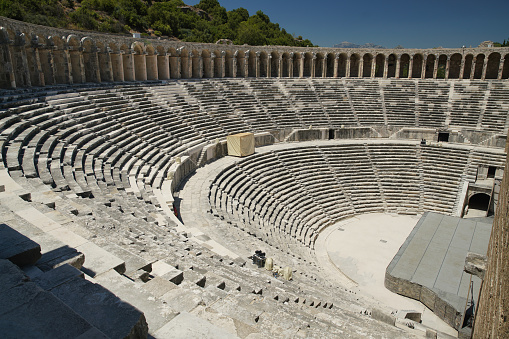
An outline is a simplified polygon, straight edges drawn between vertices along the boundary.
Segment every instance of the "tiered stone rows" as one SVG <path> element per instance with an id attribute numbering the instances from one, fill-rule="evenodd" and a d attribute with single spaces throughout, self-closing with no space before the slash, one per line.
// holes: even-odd
<path id="1" fill-rule="evenodd" d="M 478 123 L 488 85 L 486 82 L 472 82 L 463 84 L 459 83 L 454 83 L 454 87 L 453 96 L 451 100 L 451 118 L 450 125 L 457 126 L 476 127 Z"/>
<path id="2" fill-rule="evenodd" d="M 416 126 L 415 101 L 416 96 L 415 93 L 415 82 L 400 80 L 389 80 L 381 82 L 387 114 L 387 122 L 389 125 L 400 126 Z"/>
<path id="3" fill-rule="evenodd" d="M 416 110 L 418 115 L 419 127 L 437 127 L 439 128 L 445 126 L 446 122 L 446 114 L 448 110 L 448 106 L 450 85 L 446 82 L 426 81 L 424 80 L 417 83 L 417 101 Z"/>
<path id="4" fill-rule="evenodd" d="M 323 228 L 351 215 L 373 212 L 388 212 L 408 214 L 416 214 L 425 211 L 437 211 L 451 215 L 457 206 L 458 194 L 464 180 L 476 181 L 468 173 L 485 161 L 476 154 L 475 161 L 469 162 L 470 148 L 442 147 L 438 145 L 421 145 L 414 142 L 378 143 L 371 142 L 364 144 L 358 142 L 335 145 L 272 151 L 251 156 L 225 169 L 210 186 L 210 202 L 214 212 L 228 218 L 242 228 L 246 227 L 248 232 L 256 236 L 263 234 L 276 246 L 282 246 L 296 240 L 312 249 L 317 235 Z M 495 155 L 486 163 L 499 167 L 503 164 L 503 155 Z"/>
<path id="5" fill-rule="evenodd" d="M 323 108 L 328 116 L 332 127 L 350 126 L 354 126 L 359 124 L 358 118 L 356 116 L 350 103 L 342 81 L 337 79 L 329 79 L 327 80 L 314 78 L 310 80 L 314 88 Z"/>

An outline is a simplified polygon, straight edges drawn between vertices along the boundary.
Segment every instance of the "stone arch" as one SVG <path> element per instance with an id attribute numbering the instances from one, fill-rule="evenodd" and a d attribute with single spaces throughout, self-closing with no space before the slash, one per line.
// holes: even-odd
<path id="1" fill-rule="evenodd" d="M 465 56 L 464 66 L 464 70 L 462 76 L 463 79 L 470 79 L 472 69 L 473 61 L 473 55 L 471 54 L 469 54 Z"/>
<path id="2" fill-rule="evenodd" d="M 433 78 L 434 74 L 434 68 L 436 57 L 434 54 L 429 54 L 426 59 L 425 74 L 425 78 Z"/>
<path id="3" fill-rule="evenodd" d="M 124 81 L 123 60 L 123 55 L 122 57 L 121 51 L 118 45 L 112 42 L 110 42 L 107 48 L 109 49 L 110 53 L 111 64 L 113 79 L 113 81 Z"/>
<path id="4" fill-rule="evenodd" d="M 312 68 L 313 56 L 310 52 L 306 52 L 304 55 L 304 65 L 303 76 L 305 77 L 309 77 L 311 76 Z"/>
<path id="5" fill-rule="evenodd" d="M 69 49 L 69 56 L 71 60 L 71 72 L 73 83 L 81 83 L 85 82 L 85 76 L 83 68 L 83 59 L 81 55 L 81 48 L 80 43 L 77 36 L 71 34 L 67 38 L 67 45 Z"/>
<path id="6" fill-rule="evenodd" d="M 351 77 L 358 77 L 359 75 L 360 57 L 358 54 L 354 53 L 350 56 L 350 71 L 348 76 Z"/>
<path id="7" fill-rule="evenodd" d="M 134 53 L 134 72 L 136 81 L 143 81 L 147 80 L 147 75 L 146 52 L 145 47 L 141 42 L 136 42 L 132 44 L 132 49 Z"/>
<path id="8" fill-rule="evenodd" d="M 52 51 L 53 47 L 46 37 L 40 34 L 37 34 L 39 43 L 37 50 L 38 50 L 39 59 L 41 68 L 44 78 L 44 85 L 52 85 L 55 83 L 54 72 L 54 68 L 53 55 Z"/>
<path id="9" fill-rule="evenodd" d="M 396 70 L 397 58 L 395 54 L 393 53 L 388 56 L 387 71 L 387 78 L 392 78 L 396 76 Z"/>
<path id="10" fill-rule="evenodd" d="M 476 57 L 474 69 L 474 79 L 480 79 L 482 78 L 485 55 L 483 54 L 478 54 Z"/>
<path id="11" fill-rule="evenodd" d="M 399 78 L 408 78 L 409 74 L 410 60 L 410 56 L 407 54 L 405 53 L 400 56 L 400 62 L 399 75 L 398 73 Z"/>
<path id="12" fill-rule="evenodd" d="M 11 44 L 8 45 L 9 52 L 11 58 L 12 68 L 14 75 L 15 83 L 16 87 L 24 87 L 31 86 L 30 72 L 28 70 L 27 60 L 26 53 L 26 48 L 27 42 L 25 34 L 18 31 L 14 36 Z M 64 78 L 61 83 L 67 83 Z M 62 64 L 62 71 L 64 68 Z"/>
<path id="13" fill-rule="evenodd" d="M 295 53 L 293 56 L 293 61 L 292 59 L 293 65 L 293 77 L 300 77 L 300 67 L 303 56 L 299 53 Z"/>
<path id="14" fill-rule="evenodd" d="M 348 57 L 346 53 L 341 53 L 338 58 L 338 77 L 346 77 L 347 75 L 347 63 Z"/>
<path id="15" fill-rule="evenodd" d="M 222 78 L 223 76 L 223 56 L 222 51 L 215 50 L 214 52 L 213 52 L 215 56 L 214 61 L 214 77 L 217 78 Z"/>
<path id="16" fill-rule="evenodd" d="M 469 215 L 471 212 L 471 210 L 486 211 L 484 212 L 488 213 L 490 201 L 491 199 L 490 195 L 489 195 L 485 193 L 476 193 L 469 197 L 468 203 L 469 209 Z"/>
<path id="17" fill-rule="evenodd" d="M 272 51 L 270 55 L 271 55 L 271 60 L 270 58 L 271 66 L 271 72 L 270 76 L 273 77 L 279 77 L 279 59 L 280 61 L 279 53 L 275 52 L 277 51 Z"/>
<path id="18" fill-rule="evenodd" d="M 500 53 L 496 52 L 492 52 L 488 57 L 488 61 L 486 67 L 486 79 L 497 79 L 498 77 L 498 73 L 501 57 Z"/>
<path id="19" fill-rule="evenodd" d="M 203 68 L 202 73 L 202 77 L 205 78 L 212 78 L 213 76 L 213 67 L 211 63 L 211 52 L 208 50 L 202 50 L 201 53 Z"/>
<path id="20" fill-rule="evenodd" d="M 224 64 L 225 72 L 224 76 L 227 77 L 231 78 L 234 77 L 234 65 L 233 58 L 234 60 L 233 52 L 229 50 L 228 49 L 225 53 L 224 61 L 225 65 Z"/>
<path id="21" fill-rule="evenodd" d="M 158 77 L 159 80 L 166 80 L 170 79 L 169 57 L 166 51 L 163 47 L 159 45 L 159 46 L 156 47 L 156 53 Z"/>
<path id="22" fill-rule="evenodd" d="M 268 54 L 264 51 L 262 51 L 259 55 L 259 77 L 268 77 L 267 71 L 268 63 Z"/>
<path id="23" fill-rule="evenodd" d="M 324 67 L 323 63 L 324 63 L 325 58 L 323 54 L 321 53 L 317 53 L 315 58 L 314 59 L 314 72 L 313 76 L 316 77 L 323 77 Z"/>
<path id="24" fill-rule="evenodd" d="M 256 53 L 252 51 L 250 52 L 249 52 L 248 71 L 248 77 L 256 77 L 256 68 L 257 60 Z"/>
<path id="25" fill-rule="evenodd" d="M 132 51 L 133 50 L 126 45 L 124 44 L 119 47 L 121 48 L 122 54 L 122 63 L 123 67 L 124 81 L 134 81 L 135 79 L 134 63 L 134 59 Z"/>
<path id="26" fill-rule="evenodd" d="M 415 54 L 413 57 L 412 76 L 412 78 L 421 78 L 422 76 L 422 72 L 423 62 L 424 58 L 422 54 Z"/>
<path id="27" fill-rule="evenodd" d="M 447 59 L 447 55 L 442 54 L 442 55 L 439 56 L 438 61 L 438 65 L 436 78 L 439 79 L 445 79 L 446 77 Z"/>
<path id="28" fill-rule="evenodd" d="M 504 56 L 504 63 L 502 71 L 502 79 L 509 79 L 509 53 Z"/>
<path id="29" fill-rule="evenodd" d="M 201 78 L 202 76 L 202 63 L 203 61 L 202 56 L 200 52 L 196 50 L 192 50 L 192 64 L 191 77 L 194 78 Z"/>
<path id="30" fill-rule="evenodd" d="M 192 67 L 192 60 L 190 57 L 191 52 L 186 48 L 185 47 L 181 47 L 180 49 L 179 47 L 180 55 L 180 77 L 184 79 L 188 79 L 191 78 L 191 71 L 193 71 L 189 68 Z"/>
<path id="31" fill-rule="evenodd" d="M 293 60 L 288 52 L 284 52 L 282 56 L 282 65 L 281 76 L 284 77 L 290 77 L 290 63 L 294 62 L 293 61 Z"/>
<path id="32" fill-rule="evenodd" d="M 455 53 L 450 57 L 449 70 L 449 74 L 448 78 L 451 79 L 456 79 L 460 78 L 460 74 L 462 58 L 461 54 L 457 53 Z"/>
<path id="33" fill-rule="evenodd" d="M 237 77 L 246 77 L 245 60 L 245 52 L 243 51 L 238 51 L 236 56 L 237 60 Z"/>
<path id="34" fill-rule="evenodd" d="M 325 76 L 328 77 L 334 77 L 334 71 L 335 55 L 332 53 L 328 53 L 326 56 L 326 69 Z"/>
<path id="35" fill-rule="evenodd" d="M 146 79 L 149 80 L 158 80 L 158 75 L 157 54 L 155 48 L 152 44 L 148 44 L 145 49 L 146 71 Z"/>
<path id="36" fill-rule="evenodd" d="M 384 76 L 385 59 L 385 55 L 383 54 L 377 54 L 375 60 L 375 77 L 380 77 L 380 78 Z"/>
<path id="37" fill-rule="evenodd" d="M 373 57 L 370 53 L 367 53 L 363 55 L 363 65 L 362 74 L 361 72 L 362 77 L 368 78 L 371 77 L 371 71 L 372 67 Z"/>

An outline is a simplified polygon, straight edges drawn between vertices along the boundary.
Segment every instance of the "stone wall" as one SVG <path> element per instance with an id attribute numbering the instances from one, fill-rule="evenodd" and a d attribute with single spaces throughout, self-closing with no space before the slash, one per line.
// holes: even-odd
<path id="1" fill-rule="evenodd" d="M 508 242 L 509 236 L 509 159 L 505 167 L 504 175 L 501 186 L 488 251 L 488 265 L 485 277 L 482 286 L 474 325 L 473 338 L 509 338 L 509 246 Z"/>
<path id="2" fill-rule="evenodd" d="M 40 26 L 0 17 L 0 88 L 11 88 L 94 82 L 164 80 L 186 78 L 259 77 L 330 77 L 468 79 L 509 79 L 509 48 L 407 49 L 345 49 L 317 47 L 310 48 L 279 46 L 244 46 L 195 43 L 155 39 L 133 38 L 126 35 L 106 34 L 62 29 Z"/>

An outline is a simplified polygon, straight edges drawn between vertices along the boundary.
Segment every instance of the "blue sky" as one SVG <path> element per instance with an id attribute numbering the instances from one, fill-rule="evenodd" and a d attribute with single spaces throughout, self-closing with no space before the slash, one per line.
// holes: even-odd
<path id="1" fill-rule="evenodd" d="M 302 36 L 323 47 L 328 47 L 344 41 L 361 44 L 370 42 L 390 48 L 399 45 L 408 48 L 459 47 L 463 45 L 475 47 L 482 41 L 489 40 L 501 42 L 509 37 L 509 0 L 487 0 L 483 1 L 461 0 L 409 0 L 403 1 L 399 0 L 327 1 L 311 1 L 295 0 L 291 1 L 267 0 L 250 1 L 246 0 L 219 0 L 220 4 L 228 10 L 243 7 L 252 15 L 261 10 L 270 17 L 271 21 L 278 23 L 290 33 Z M 199 0 L 183 0 L 190 5 L 198 4 Z"/>

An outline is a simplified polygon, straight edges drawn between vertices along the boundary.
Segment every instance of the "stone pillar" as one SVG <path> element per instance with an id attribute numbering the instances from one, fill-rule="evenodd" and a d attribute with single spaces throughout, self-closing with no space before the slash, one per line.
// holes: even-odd
<path id="1" fill-rule="evenodd" d="M 463 79 L 464 78 L 465 62 L 463 55 L 462 58 L 461 62 L 460 69 L 459 79 Z"/>
<path id="2" fill-rule="evenodd" d="M 133 54 L 134 70 L 134 79 L 137 81 L 146 81 L 147 79 L 146 58 L 146 53 L 143 52 L 139 54 Z"/>
<path id="3" fill-rule="evenodd" d="M 322 60 L 322 78 L 326 78 L 327 76 L 327 57 L 324 57 Z"/>
<path id="4" fill-rule="evenodd" d="M 233 55 L 232 64 L 232 74 L 235 79 L 237 76 L 238 71 L 237 68 L 237 63 L 238 51 L 235 51 Z"/>
<path id="5" fill-rule="evenodd" d="M 427 55 L 423 55 L 423 60 L 421 70 L 421 79 L 425 79 L 426 73 L 427 57 Z"/>
<path id="6" fill-rule="evenodd" d="M 113 80 L 116 81 L 121 81 L 121 82 L 125 81 L 124 73 L 123 58 L 123 52 L 119 50 L 119 53 L 113 53 L 111 56 L 112 60 Z"/>
<path id="7" fill-rule="evenodd" d="M 502 79 L 504 63 L 505 59 L 502 57 L 500 60 L 498 72 L 497 79 L 500 80 Z"/>
<path id="8" fill-rule="evenodd" d="M 225 77 L 225 56 L 226 52 L 225 51 L 221 51 L 221 68 L 220 77 L 223 78 Z"/>
<path id="9" fill-rule="evenodd" d="M 44 77 L 40 60 L 38 48 L 38 43 L 36 40 L 32 40 L 31 45 L 27 54 L 27 58 L 31 58 L 31 64 L 29 69 L 31 78 L 32 86 L 45 86 Z"/>
<path id="10" fill-rule="evenodd" d="M 64 66 L 65 67 L 64 71 L 64 75 L 67 83 L 71 84 L 75 83 L 72 75 L 72 65 L 71 58 L 68 47 L 66 45 L 63 50 Z M 110 61 L 110 68 L 111 66 L 111 59 Z M 112 76 L 112 82 L 113 80 L 113 74 Z"/>
<path id="11" fill-rule="evenodd" d="M 246 51 L 244 55 L 244 66 L 243 64 L 244 70 L 244 78 L 247 78 L 249 75 L 249 51 Z"/>
<path id="12" fill-rule="evenodd" d="M 90 54 L 91 60 L 91 65 L 93 68 L 93 72 L 94 82 L 101 83 L 100 66 L 98 56 L 98 49 L 95 47 L 94 47 L 91 52 L 91 56 Z"/>
<path id="13" fill-rule="evenodd" d="M 373 78 L 375 78 L 376 72 L 376 59 L 378 54 L 377 54 L 373 57 L 371 67 L 371 73 L 370 77 Z"/>
<path id="14" fill-rule="evenodd" d="M 289 71 L 288 69 L 289 74 L 289 78 L 293 78 L 294 64 L 294 53 L 292 52 L 289 54 L 288 65 Z"/>
<path id="15" fill-rule="evenodd" d="M 278 76 L 279 78 L 283 77 L 283 59 L 282 55 L 279 55 L 278 58 Z"/>
<path id="16" fill-rule="evenodd" d="M 25 44 L 25 40 L 24 33 L 20 35 L 16 35 L 16 39 L 13 48 L 13 53 L 11 53 L 11 61 L 15 61 L 14 64 L 17 67 L 14 69 L 15 75 L 16 87 L 24 86 L 29 87 L 31 86 L 30 72 L 29 71 L 27 58 Z M 63 64 L 62 67 L 66 67 Z"/>
<path id="17" fill-rule="evenodd" d="M 436 57 L 435 59 L 433 73 L 433 79 L 436 79 L 437 77 L 438 65 L 439 61 L 439 57 Z"/>
<path id="18" fill-rule="evenodd" d="M 204 60 L 203 62 L 203 58 L 201 55 L 198 57 L 199 67 L 198 65 L 199 69 L 198 73 L 199 78 L 203 78 L 204 68 L 203 64 Z"/>
<path id="19" fill-rule="evenodd" d="M 445 79 L 447 80 L 449 77 L 450 61 L 450 55 L 447 55 L 446 65 L 445 70 Z"/>
<path id="20" fill-rule="evenodd" d="M 339 67 L 339 54 L 335 54 L 334 67 L 334 78 L 337 78 L 338 77 Z"/>
<path id="21" fill-rule="evenodd" d="M 211 52 L 210 61 L 211 77 L 211 78 L 215 78 L 215 60 L 216 56 L 215 53 Z"/>
<path id="22" fill-rule="evenodd" d="M 364 61 L 363 57 L 359 59 L 359 67 L 357 76 L 360 78 L 364 77 L 363 76 L 363 73 Z"/>
<path id="23" fill-rule="evenodd" d="M 260 77 L 260 52 L 256 52 L 255 55 L 255 77 L 258 78 Z"/>
<path id="24" fill-rule="evenodd" d="M 398 55 L 396 59 L 396 63 L 395 78 L 398 79 L 400 78 L 401 60 L 401 55 Z"/>
<path id="25" fill-rule="evenodd" d="M 389 56 L 387 56 L 386 58 L 385 56 L 384 63 L 383 78 L 386 79 L 387 79 L 388 73 L 388 62 Z"/>
<path id="26" fill-rule="evenodd" d="M 410 55 L 409 63 L 408 76 L 409 79 L 412 79 L 413 71 L 413 67 L 414 55 Z"/>
<path id="27" fill-rule="evenodd" d="M 54 63 L 52 50 L 46 46 L 42 47 L 44 48 L 39 48 L 39 54 L 42 70 L 44 75 L 44 79 L 45 85 L 54 85 L 56 82 L 54 68 Z"/>
<path id="28" fill-rule="evenodd" d="M 471 81 L 473 79 L 474 79 L 475 68 L 476 66 L 476 61 L 477 57 L 473 57 L 472 62 L 470 76 Z"/>
<path id="29" fill-rule="evenodd" d="M 347 55 L 346 70 L 346 72 L 345 77 L 349 78 L 350 77 L 351 61 L 351 55 Z"/>
<path id="30" fill-rule="evenodd" d="M 270 78 L 271 76 L 271 66 L 272 68 L 271 62 L 272 56 L 273 55 L 269 54 L 267 56 L 267 64 L 266 68 L 267 78 Z"/>
<path id="31" fill-rule="evenodd" d="M 304 66 L 305 56 L 302 54 L 300 54 L 299 72 L 299 78 L 303 78 L 304 76 Z"/>
<path id="32" fill-rule="evenodd" d="M 133 81 L 135 80 L 135 76 L 134 57 L 132 49 L 128 49 L 123 55 L 123 65 L 124 77 L 124 81 Z"/>
<path id="33" fill-rule="evenodd" d="M 192 73 L 193 67 L 193 56 L 194 56 L 192 52 L 188 52 L 188 68 L 187 70 L 188 78 L 192 78 L 192 77 L 193 71 Z"/>
<path id="34" fill-rule="evenodd" d="M 488 57 L 485 57 L 483 64 L 481 80 L 485 80 L 486 76 L 488 60 Z"/>
<path id="35" fill-rule="evenodd" d="M 161 80 L 166 80 L 170 79 L 170 70 L 169 63 L 170 63 L 168 54 L 166 53 L 165 53 L 161 55 L 157 55 L 157 60 L 158 66 L 157 64 L 158 74 L 158 78 Z"/>

